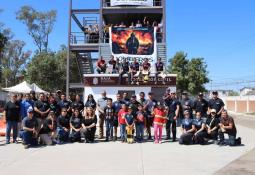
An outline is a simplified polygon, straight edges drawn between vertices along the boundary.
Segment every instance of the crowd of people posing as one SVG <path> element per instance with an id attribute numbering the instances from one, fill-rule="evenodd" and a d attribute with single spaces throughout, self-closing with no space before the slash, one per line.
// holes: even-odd
<path id="1" fill-rule="evenodd" d="M 116 94 L 116 100 L 109 98 L 104 90 L 101 97 L 96 101 L 90 93 L 85 103 L 81 101 L 78 94 L 73 101 L 69 101 L 64 94 L 59 91 L 54 95 L 50 95 L 46 97 L 43 93 L 39 94 L 39 98 L 37 100 L 33 91 L 22 99 L 18 99 L 15 94 L 11 94 L 11 100 L 5 104 L 4 116 L 7 125 L 6 132 L 6 144 L 10 144 L 11 129 L 13 132 L 13 143 L 18 143 L 17 138 L 20 137 L 26 149 L 27 148 L 41 144 L 48 145 L 61 144 L 71 142 L 77 142 L 94 143 L 98 123 L 99 127 L 98 138 L 101 141 L 120 141 L 124 143 L 128 140 L 128 143 L 149 141 L 153 140 L 150 128 L 154 127 L 154 143 L 162 144 L 162 131 L 165 125 L 166 133 L 166 140 L 177 141 L 176 130 L 179 120 L 181 127 L 181 135 L 179 139 L 179 144 L 200 144 L 202 145 L 210 143 L 208 141 L 212 140 L 219 145 L 228 145 L 233 146 L 241 144 L 241 138 L 236 138 L 237 130 L 233 118 L 229 116 L 226 110 L 224 110 L 224 103 L 218 96 L 217 92 L 213 92 L 213 98 L 208 101 L 205 100 L 201 92 L 195 101 L 190 100 L 184 91 L 182 101 L 178 101 L 176 93 L 167 89 L 161 103 L 155 100 L 153 92 L 148 93 L 148 98 L 145 98 L 145 93 L 140 91 L 139 99 L 133 94 L 129 100 L 127 93 Z M 225 132 L 229 137 L 228 142 L 224 138 Z M 118 127 L 120 136 L 118 139 Z M 145 139 L 144 130 L 147 136 Z M 21 127 L 18 126 L 21 121 Z"/>

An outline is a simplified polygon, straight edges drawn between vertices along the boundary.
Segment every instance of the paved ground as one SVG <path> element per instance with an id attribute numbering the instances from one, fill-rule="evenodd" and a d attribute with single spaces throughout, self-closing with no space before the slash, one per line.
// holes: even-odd
<path id="1" fill-rule="evenodd" d="M 12 144 L 7 146 L 2 143 L 4 138 L 0 138 L 1 142 L 0 151 L 0 175 L 12 175 L 18 173 L 25 175 L 46 175 L 56 175 L 54 174 L 69 175 L 75 173 L 76 175 L 83 174 L 94 174 L 115 175 L 129 174 L 136 175 L 175 174 L 203 175 L 214 174 L 236 174 L 240 175 L 247 174 L 255 174 L 254 162 L 255 148 L 255 134 L 254 125 L 248 118 L 246 122 L 239 124 L 239 117 L 237 120 L 238 136 L 242 136 L 243 146 L 235 147 L 220 147 L 214 144 L 205 146 L 194 145 L 190 146 L 181 146 L 177 143 L 167 142 L 160 145 L 156 145 L 151 142 L 140 144 L 123 144 L 119 142 L 112 142 L 106 143 L 102 142 L 93 144 L 77 143 L 57 146 L 34 148 L 25 150 L 21 144 Z"/>

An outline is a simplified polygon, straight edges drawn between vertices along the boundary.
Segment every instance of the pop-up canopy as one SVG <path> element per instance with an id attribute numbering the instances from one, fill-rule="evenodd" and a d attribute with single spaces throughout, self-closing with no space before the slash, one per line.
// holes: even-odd
<path id="1" fill-rule="evenodd" d="M 37 93 L 47 93 L 47 92 L 43 90 L 35 84 L 34 83 L 31 85 L 25 81 L 17 85 L 11 87 L 5 88 L 2 89 L 5 91 L 15 93 L 30 93 L 31 90 L 34 90 L 36 94 Z"/>

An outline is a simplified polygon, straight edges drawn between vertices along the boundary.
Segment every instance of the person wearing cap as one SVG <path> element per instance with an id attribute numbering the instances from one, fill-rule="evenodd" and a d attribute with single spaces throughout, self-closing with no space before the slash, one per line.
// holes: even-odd
<path id="1" fill-rule="evenodd" d="M 57 90 L 55 95 L 55 99 L 57 103 L 61 100 L 61 94 L 62 94 L 61 90 Z"/>
<path id="2" fill-rule="evenodd" d="M 195 127 L 196 126 L 192 125 L 192 121 L 193 121 L 190 117 L 190 112 L 187 110 L 185 110 L 184 113 L 184 119 L 182 119 L 181 124 L 181 131 L 182 133 L 179 140 L 179 144 L 189 145 L 193 143 L 192 139 L 195 131 Z"/>
<path id="3" fill-rule="evenodd" d="M 193 117 L 193 109 L 192 111 L 193 107 L 193 101 L 189 98 L 188 93 L 189 92 L 184 91 L 182 94 L 182 101 L 181 99 L 182 110 L 185 111 L 185 110 L 189 111 L 190 115 L 191 120 Z"/>
<path id="4" fill-rule="evenodd" d="M 60 144 L 64 143 L 69 141 L 69 137 L 70 127 L 69 123 L 70 119 L 70 117 L 67 112 L 66 108 L 62 108 L 61 110 L 61 114 L 58 116 L 57 121 L 57 143 Z"/>
<path id="5" fill-rule="evenodd" d="M 136 140 L 139 142 L 143 142 L 144 132 L 144 128 L 146 121 L 146 113 L 144 112 L 142 104 L 139 103 L 138 106 L 138 111 L 136 112 L 135 121 L 136 138 Z"/>
<path id="6" fill-rule="evenodd" d="M 40 128 L 47 116 L 50 111 L 49 104 L 45 99 L 45 97 L 44 93 L 40 93 L 39 95 L 39 99 L 35 102 L 34 106 L 35 116 L 37 120 L 38 124 L 39 127 L 37 128 Z"/>
<path id="7" fill-rule="evenodd" d="M 241 143 L 241 138 L 239 137 L 236 139 L 237 130 L 235 124 L 234 119 L 228 115 L 227 111 L 225 110 L 223 110 L 221 116 L 219 127 L 220 127 L 219 132 L 219 137 L 220 141 L 219 141 L 218 145 L 223 145 L 228 144 L 229 146 L 233 146 L 240 145 Z M 225 141 L 224 134 L 228 134 L 229 139 L 227 143 Z"/>
<path id="8" fill-rule="evenodd" d="M 162 132 L 163 126 L 166 122 L 167 118 L 166 115 L 166 111 L 163 106 L 164 105 L 159 102 L 158 101 L 156 108 L 155 107 L 152 114 L 154 117 L 154 123 L 153 121 L 154 129 L 154 143 L 160 143 L 161 145 L 162 141 Z"/>
<path id="9" fill-rule="evenodd" d="M 144 107 L 144 109 L 146 112 L 146 117 L 147 115 L 146 122 L 146 126 L 147 136 L 147 140 L 151 140 L 151 128 L 153 124 L 153 117 L 152 113 L 157 104 L 157 102 L 154 98 L 154 94 L 151 92 L 149 92 L 148 95 L 148 99 Z"/>
<path id="10" fill-rule="evenodd" d="M 10 101 L 9 101 L 5 104 L 4 109 L 3 116 L 6 122 L 6 144 L 10 144 L 11 129 L 13 132 L 13 143 L 17 143 L 18 127 L 18 123 L 20 120 L 20 103 L 18 103 L 17 98 L 18 97 L 14 94 L 11 94 L 11 96 Z"/>
<path id="11" fill-rule="evenodd" d="M 22 138 L 25 150 L 31 146 L 36 146 L 38 143 L 38 123 L 35 117 L 34 116 L 34 112 L 32 107 L 30 107 L 27 111 L 27 117 L 25 117 L 22 121 L 22 131 L 20 133 L 20 137 Z"/>
<path id="12" fill-rule="evenodd" d="M 124 103 L 123 102 L 121 110 L 118 113 L 118 121 L 120 128 L 120 134 L 122 144 L 124 141 L 125 143 L 126 137 L 126 126 L 125 115 L 128 114 L 128 110 L 127 105 L 128 104 Z"/>
<path id="13" fill-rule="evenodd" d="M 208 105 L 208 112 L 209 114 L 211 109 L 215 109 L 216 111 L 216 112 L 218 119 L 221 115 L 221 113 L 224 109 L 225 104 L 224 103 L 222 99 L 218 98 L 218 93 L 217 91 L 213 91 L 212 94 L 213 95 L 212 99 L 209 100 Z"/>
<path id="14" fill-rule="evenodd" d="M 179 101 L 176 97 L 176 93 L 177 92 L 173 91 L 169 94 L 171 94 L 171 98 L 167 106 L 168 107 L 168 111 L 166 127 L 166 136 L 167 134 L 166 140 L 169 140 L 170 138 L 170 127 L 172 130 L 172 139 L 174 143 L 176 140 L 176 132 L 177 120 L 179 116 L 180 112 L 181 105 Z"/>
<path id="15" fill-rule="evenodd" d="M 54 132 L 56 128 L 56 124 L 55 115 L 54 111 L 50 111 L 47 118 L 46 119 L 43 123 L 42 127 L 39 132 L 40 141 L 44 144 L 48 146 L 51 145 L 53 145 L 54 141 L 53 143 L 54 137 Z"/>
<path id="16" fill-rule="evenodd" d="M 113 124 L 115 112 L 115 110 L 112 104 L 112 100 L 113 99 L 109 98 L 107 100 L 107 105 L 104 109 L 105 119 L 106 133 L 106 137 L 105 141 L 108 142 L 110 137 L 111 140 L 113 140 Z"/>
<path id="17" fill-rule="evenodd" d="M 117 136 L 118 120 L 118 114 L 122 107 L 122 105 L 124 102 L 122 101 L 120 93 L 117 93 L 116 96 L 116 101 L 113 102 L 113 107 L 115 111 L 115 113 L 113 122 L 114 138 L 112 138 L 116 141 L 117 140 Z"/>
<path id="18" fill-rule="evenodd" d="M 207 99 L 206 101 L 203 97 L 203 93 L 199 92 L 201 93 L 199 93 L 197 98 L 194 102 L 193 111 L 194 109 L 195 113 L 200 112 L 202 117 L 202 118 L 206 118 L 207 116 L 208 104 Z"/>
<path id="19" fill-rule="evenodd" d="M 205 137 L 208 139 L 211 139 L 215 141 L 216 142 L 218 138 L 219 121 L 219 120 L 217 116 L 216 109 L 211 109 L 211 112 L 206 121 L 206 129 L 207 133 Z"/>
<path id="20" fill-rule="evenodd" d="M 99 139 L 102 139 L 104 135 L 104 126 L 105 118 L 105 114 L 104 110 L 107 105 L 107 101 L 108 99 L 106 95 L 107 95 L 106 92 L 107 91 L 102 91 L 101 95 L 102 97 L 98 99 L 97 104 L 97 109 L 99 113 Z"/>
<path id="21" fill-rule="evenodd" d="M 136 112 L 138 111 L 138 106 L 140 103 L 136 100 L 136 96 L 134 93 L 131 97 L 129 106 L 133 107 L 132 108 L 133 114 L 133 116 L 136 116 Z"/>
<path id="22" fill-rule="evenodd" d="M 162 74 L 163 74 L 164 70 L 165 67 L 163 61 L 162 63 L 160 56 L 157 60 L 157 62 L 155 64 L 156 71 L 155 76 L 155 81 L 156 79 L 155 84 L 158 84 L 158 76 Z M 165 77 L 163 76 L 161 76 L 163 80 L 162 83 L 165 84 Z"/>

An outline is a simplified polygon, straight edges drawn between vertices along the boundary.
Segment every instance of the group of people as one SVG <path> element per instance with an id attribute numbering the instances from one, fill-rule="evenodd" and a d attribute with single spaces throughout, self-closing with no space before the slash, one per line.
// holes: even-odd
<path id="1" fill-rule="evenodd" d="M 128 84 L 135 84 L 139 85 L 139 80 L 141 81 L 147 82 L 149 78 L 149 75 L 151 75 L 151 66 L 155 66 L 155 84 L 158 84 L 158 77 L 162 77 L 162 83 L 165 84 L 165 80 L 166 74 L 164 73 L 165 71 L 165 66 L 163 62 L 162 63 L 161 58 L 158 58 L 156 63 L 153 65 L 150 64 L 148 59 L 143 60 L 141 64 L 137 59 L 133 59 L 132 63 L 130 62 L 125 59 L 120 63 L 119 59 L 115 60 L 113 55 L 107 64 L 103 57 L 99 57 L 101 58 L 97 61 L 96 68 L 98 69 L 96 69 L 99 74 L 105 73 L 114 74 L 119 74 L 119 85 L 121 85 L 123 80 L 123 75 L 127 75 L 128 77 Z"/>
<path id="2" fill-rule="evenodd" d="M 90 94 L 84 104 L 81 100 L 78 94 L 72 102 L 68 100 L 65 95 L 59 91 L 54 95 L 46 97 L 43 93 L 39 94 L 39 98 L 37 100 L 33 91 L 29 94 L 25 94 L 24 99 L 17 100 L 17 95 L 11 94 L 11 100 L 5 104 L 4 116 L 7 125 L 6 132 L 6 144 L 10 143 L 11 129 L 13 132 L 13 143 L 17 143 L 18 135 L 21 139 L 26 149 L 34 145 L 43 144 L 47 145 L 60 144 L 70 142 L 79 142 L 94 143 L 95 137 L 98 121 L 99 129 L 98 139 L 105 138 L 105 142 L 118 140 L 118 126 L 120 129 L 119 133 L 121 142 L 126 142 L 128 138 L 136 142 L 142 142 L 145 140 L 152 140 L 151 128 L 154 127 L 154 143 L 162 143 L 162 132 L 164 125 L 166 130 L 166 140 L 172 139 L 174 143 L 176 140 L 176 128 L 179 120 L 181 123 L 181 135 L 179 141 L 180 144 L 199 144 L 203 145 L 208 143 L 209 139 L 220 145 L 228 145 L 233 146 L 241 144 L 241 138 L 236 138 L 237 130 L 233 118 L 229 116 L 226 110 L 224 110 L 224 103 L 218 96 L 217 92 L 213 92 L 213 98 L 207 102 L 204 98 L 201 92 L 195 101 L 190 100 L 184 91 L 182 101 L 177 100 L 176 93 L 167 89 L 162 102 L 158 102 L 155 98 L 152 92 L 148 93 L 148 99 L 145 98 L 145 93 L 140 91 L 139 99 L 133 94 L 129 100 L 128 93 L 117 94 L 115 101 L 107 96 L 105 91 L 102 92 L 102 97 L 97 100 Z M 225 141 L 224 136 L 225 132 L 229 137 L 228 143 Z M 127 135 L 127 130 L 132 131 L 131 134 Z M 144 131 L 146 131 L 147 137 L 145 138 Z M 21 121 L 21 127 L 18 126 Z M 104 127 L 106 132 L 104 135 Z"/>

